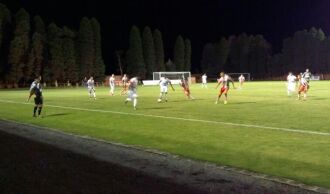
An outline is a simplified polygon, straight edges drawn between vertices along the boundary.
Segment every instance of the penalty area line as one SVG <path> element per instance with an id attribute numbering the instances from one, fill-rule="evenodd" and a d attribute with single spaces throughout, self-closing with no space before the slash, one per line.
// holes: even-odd
<path id="1" fill-rule="evenodd" d="M 46 107 L 49 107 L 63 109 L 74 110 L 92 112 L 107 113 L 116 114 L 127 115 L 136 116 L 147 117 L 156 118 L 167 119 L 176 120 L 187 121 L 204 123 L 213 124 L 220 124 L 224 125 L 241 127 L 252 128 L 281 131 L 298 133 L 305 134 L 321 135 L 326 136 L 330 136 L 330 133 L 324 132 L 311 131 L 299 129 L 292 129 L 288 128 L 274 127 L 259 125 L 237 123 L 218 121 L 214 121 L 198 119 L 194 119 L 177 117 L 165 116 L 155 115 L 136 113 L 132 113 L 116 111 L 107 110 L 93 109 L 82 108 L 65 106 L 53 105 L 47 104 Z M 18 102 L 7 100 L 1 100 L 0 98 L 0 102 L 3 103 L 20 104 L 31 105 L 31 103 L 23 102 Z"/>

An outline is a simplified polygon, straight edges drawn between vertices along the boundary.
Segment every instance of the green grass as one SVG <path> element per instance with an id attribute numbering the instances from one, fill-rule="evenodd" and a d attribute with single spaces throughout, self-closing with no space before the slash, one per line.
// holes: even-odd
<path id="1" fill-rule="evenodd" d="M 175 92 L 170 91 L 168 103 L 157 103 L 159 92 L 159 87 L 139 87 L 139 95 L 138 110 L 134 111 L 131 104 L 124 105 L 124 97 L 118 95 L 120 89 L 116 89 L 117 95 L 112 97 L 108 95 L 108 88 L 97 88 L 97 100 L 89 100 L 86 89 L 44 89 L 45 107 L 46 116 L 42 118 L 32 118 L 32 104 L 7 103 L 1 100 L 8 100 L 20 103 L 24 103 L 28 94 L 28 90 L 0 90 L 0 114 L 0 118 L 54 128 L 70 133 L 98 138 L 110 141 L 156 149 L 194 159 L 246 169 L 253 171 L 296 180 L 308 184 L 330 188 L 330 135 L 293 132 L 263 128 L 238 126 L 218 123 L 223 122 L 293 129 L 317 132 L 330 133 L 330 92 L 329 88 L 330 82 L 321 81 L 312 82 L 307 101 L 296 101 L 296 95 L 290 97 L 286 96 L 285 82 L 247 82 L 242 90 L 229 90 L 229 104 L 214 104 L 218 90 L 214 90 L 215 84 L 209 84 L 209 89 L 202 89 L 199 84 L 191 87 L 192 94 L 197 99 L 193 101 L 187 101 L 178 85 Z M 47 106 L 53 105 L 106 111 L 102 112 L 69 109 Z M 190 119 L 196 119 L 200 121 L 184 120 L 179 120 L 171 118 L 157 118 L 150 115 Z M 115 112 L 126 113 L 132 113 L 133 115 L 120 114 Z M 213 123 L 204 121 L 218 121 Z"/>

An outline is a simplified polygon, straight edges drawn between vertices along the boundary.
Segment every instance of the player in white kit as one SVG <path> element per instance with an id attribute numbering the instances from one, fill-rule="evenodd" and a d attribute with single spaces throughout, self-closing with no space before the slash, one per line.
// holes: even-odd
<path id="1" fill-rule="evenodd" d="M 207 75 L 204 73 L 202 76 L 202 88 L 205 88 L 203 87 L 207 88 Z"/>
<path id="2" fill-rule="evenodd" d="M 112 75 L 109 79 L 110 93 L 111 97 L 112 96 L 114 95 L 115 85 L 115 77 L 113 73 Z"/>
<path id="3" fill-rule="evenodd" d="M 244 78 L 243 74 L 241 74 L 238 79 L 239 81 L 240 86 L 238 87 L 241 89 L 245 80 L 245 76 Z"/>
<path id="4" fill-rule="evenodd" d="M 162 102 L 160 101 L 165 100 L 166 103 L 167 101 L 167 94 L 168 90 L 168 86 L 169 84 L 174 92 L 175 90 L 172 85 L 170 80 L 168 78 L 162 77 L 161 78 L 159 82 L 160 88 L 160 95 L 158 101 L 158 102 Z"/>
<path id="5" fill-rule="evenodd" d="M 96 99 L 95 86 L 94 82 L 93 77 L 89 77 L 91 78 L 87 81 L 87 86 L 90 98 L 94 97 L 92 98 Z"/>
<path id="6" fill-rule="evenodd" d="M 294 92 L 295 92 L 296 86 L 296 81 L 297 77 L 296 76 L 291 73 L 293 72 L 289 72 L 288 76 L 287 77 L 287 93 L 289 97 L 293 91 Z"/>
<path id="7" fill-rule="evenodd" d="M 137 94 L 137 89 L 138 81 L 137 77 L 134 77 L 130 79 L 128 83 L 128 87 L 127 98 L 126 97 L 125 103 L 126 103 L 133 100 L 133 106 L 134 110 L 136 110 L 137 102 L 138 95 Z"/>

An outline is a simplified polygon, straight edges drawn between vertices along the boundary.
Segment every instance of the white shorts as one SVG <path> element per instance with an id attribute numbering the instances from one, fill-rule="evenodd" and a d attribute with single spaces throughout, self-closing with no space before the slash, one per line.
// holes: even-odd
<path id="1" fill-rule="evenodd" d="M 131 99 L 139 97 L 138 96 L 136 90 L 128 90 L 127 96 L 128 94 L 127 98 Z"/>
<path id="2" fill-rule="evenodd" d="M 163 93 L 167 93 L 168 91 L 168 86 L 160 86 L 160 92 Z"/>
<path id="3" fill-rule="evenodd" d="M 90 93 L 95 92 L 95 91 L 94 87 L 88 86 L 88 92 Z"/>
<path id="4" fill-rule="evenodd" d="M 293 91 L 291 92 L 295 91 L 295 88 L 296 84 L 294 83 L 288 83 L 287 89 L 289 90 L 287 91 Z"/>

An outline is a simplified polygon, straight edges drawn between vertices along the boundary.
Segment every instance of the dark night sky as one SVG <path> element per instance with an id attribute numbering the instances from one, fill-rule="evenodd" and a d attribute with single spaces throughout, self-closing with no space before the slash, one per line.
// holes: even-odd
<path id="1" fill-rule="evenodd" d="M 280 50 L 283 39 L 292 35 L 295 31 L 300 30 L 314 26 L 322 29 L 327 35 L 330 29 L 330 0 L 194 0 L 187 1 L 185 0 L 122 0 L 118 1 L 108 0 L 39 0 L 0 0 L 9 7 L 14 13 L 21 7 L 25 8 L 31 15 L 39 14 L 47 23 L 54 22 L 60 26 L 66 25 L 73 28 L 78 29 L 80 20 L 83 16 L 96 17 L 99 21 L 102 27 L 103 47 L 103 53 L 106 64 L 111 66 L 114 62 L 114 50 L 119 49 L 126 49 L 128 46 L 128 36 L 131 26 L 135 24 L 142 30 L 144 26 L 148 25 L 153 29 L 158 28 L 163 34 L 163 38 L 165 47 L 166 61 L 170 56 L 172 59 L 172 50 L 176 36 L 180 34 L 192 41 L 193 57 L 193 66 L 199 66 L 203 47 L 207 42 L 219 40 L 223 36 L 227 36 L 244 32 L 250 34 L 262 34 L 273 46 L 274 53 Z M 112 67 L 107 71 L 113 71 Z"/>

